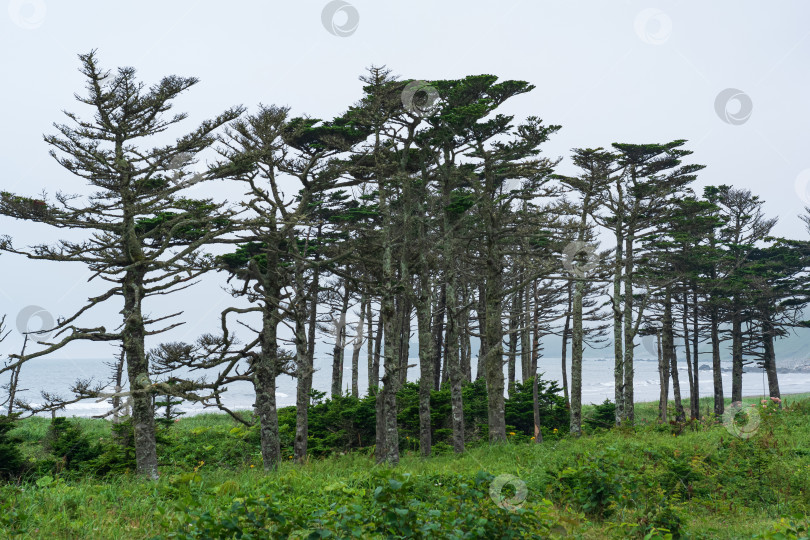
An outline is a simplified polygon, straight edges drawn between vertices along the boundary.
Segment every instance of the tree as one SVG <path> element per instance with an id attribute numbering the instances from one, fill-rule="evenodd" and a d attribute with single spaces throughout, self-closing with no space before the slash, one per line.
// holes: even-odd
<path id="1" fill-rule="evenodd" d="M 65 113 L 74 125 L 56 124 L 59 135 L 47 135 L 44 140 L 52 147 L 51 155 L 66 169 L 99 190 L 85 198 L 57 193 L 55 202 L 16 196 L 6 192 L 0 193 L 0 214 L 56 227 L 87 232 L 90 238 L 78 242 L 63 240 L 52 246 L 43 243 L 26 250 L 14 247 L 10 239 L 0 240 L 0 249 L 34 259 L 85 264 L 94 276 L 112 285 L 72 315 L 59 319 L 54 330 L 61 340 L 45 344 L 43 349 L 25 356 L 25 360 L 49 354 L 75 340 L 118 341 L 123 343 L 132 402 L 138 474 L 157 479 L 157 465 L 153 395 L 162 389 L 151 380 L 145 345 L 146 337 L 156 335 L 182 324 L 176 321 L 158 329 L 154 326 L 181 313 L 154 318 L 144 317 L 144 302 L 152 296 L 169 294 L 191 285 L 198 276 L 214 267 L 211 258 L 200 254 L 200 247 L 230 231 L 232 212 L 209 200 L 194 200 L 183 196 L 187 187 L 210 177 L 185 174 L 189 159 L 214 143 L 213 131 L 242 114 L 240 107 L 230 109 L 168 145 L 148 148 L 138 145 L 139 140 L 159 135 L 187 117 L 182 113 L 166 118 L 173 99 L 199 82 L 196 78 L 169 76 L 148 89 L 136 79 L 133 67 L 119 68 L 114 75 L 100 68 L 94 51 L 80 56 L 81 71 L 87 80 L 87 95 L 76 100 L 93 108 L 93 120 L 83 120 L 73 113 Z M 123 300 L 122 318 L 116 329 L 79 327 L 78 319 L 96 305 L 119 298 Z M 171 177 L 169 171 L 180 171 Z"/>

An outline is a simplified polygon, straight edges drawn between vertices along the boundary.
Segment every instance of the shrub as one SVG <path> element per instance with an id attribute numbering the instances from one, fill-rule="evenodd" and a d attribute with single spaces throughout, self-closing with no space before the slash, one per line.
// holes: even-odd
<path id="1" fill-rule="evenodd" d="M 24 465 L 24 461 L 19 448 L 20 439 L 9 434 L 9 433 L 15 426 L 18 414 L 14 414 L 10 416 L 0 416 L 0 479 L 8 479 L 18 475 L 22 472 Z"/>
<path id="2" fill-rule="evenodd" d="M 611 429 L 615 424 L 615 417 L 616 405 L 606 398 L 603 403 L 595 406 L 583 420 L 584 423 L 591 429 L 601 428 L 602 429 Z"/>
<path id="3" fill-rule="evenodd" d="M 101 448 L 92 444 L 78 423 L 72 422 L 65 418 L 54 418 L 49 427 L 45 442 L 45 447 L 59 462 L 56 467 L 70 471 L 79 469 L 101 453 Z"/>

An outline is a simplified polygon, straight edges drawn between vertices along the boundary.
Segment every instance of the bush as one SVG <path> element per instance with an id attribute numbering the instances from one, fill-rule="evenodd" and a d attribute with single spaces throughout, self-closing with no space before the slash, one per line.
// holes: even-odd
<path id="1" fill-rule="evenodd" d="M 603 403 L 595 406 L 583 420 L 584 423 L 591 429 L 611 429 L 615 424 L 615 417 L 616 405 L 606 398 Z"/>
<path id="2" fill-rule="evenodd" d="M 9 433 L 15 426 L 18 414 L 13 414 L 10 416 L 0 416 L 0 479 L 9 479 L 20 474 L 23 470 L 24 466 L 24 461 L 19 448 L 20 439 L 9 434 Z"/>
<path id="3" fill-rule="evenodd" d="M 101 448 L 91 443 L 79 424 L 72 422 L 65 418 L 54 418 L 49 427 L 45 440 L 45 449 L 58 460 L 57 468 L 71 471 L 80 469 L 101 454 Z"/>

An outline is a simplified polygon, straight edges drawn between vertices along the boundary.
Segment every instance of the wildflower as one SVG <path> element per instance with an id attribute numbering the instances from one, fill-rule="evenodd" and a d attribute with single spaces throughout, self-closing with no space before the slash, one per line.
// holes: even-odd
<path id="1" fill-rule="evenodd" d="M 250 467 L 251 468 L 255 468 L 255 465 L 251 464 Z"/>
<path id="2" fill-rule="evenodd" d="M 509 434 L 510 436 L 514 436 L 515 434 L 515 432 L 510 432 Z"/>
<path id="3" fill-rule="evenodd" d="M 773 397 L 773 396 L 769 398 L 776 403 L 781 403 L 781 399 L 777 397 Z"/>
<path id="4" fill-rule="evenodd" d="M 555 427 L 553 430 L 553 433 L 557 433 L 558 431 L 557 427 L 556 429 Z"/>
<path id="5" fill-rule="evenodd" d="M 535 437 L 533 436 L 529 439 L 533 441 L 534 439 L 535 441 Z"/>

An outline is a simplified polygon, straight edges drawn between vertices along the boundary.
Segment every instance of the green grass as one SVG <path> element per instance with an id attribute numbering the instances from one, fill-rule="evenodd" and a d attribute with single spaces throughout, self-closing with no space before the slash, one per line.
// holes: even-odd
<path id="1" fill-rule="evenodd" d="M 538 445 L 525 442 L 474 446 L 461 456 L 446 454 L 424 459 L 406 450 L 398 467 L 376 466 L 368 449 L 297 465 L 286 461 L 269 474 L 262 471 L 256 444 L 246 442 L 245 435 L 229 416 L 208 414 L 180 419 L 170 430 L 170 445 L 162 451 L 161 479 L 156 482 L 143 481 L 128 473 L 105 477 L 56 475 L 0 487 L 0 537 L 39 538 L 146 538 L 176 534 L 180 537 L 206 537 L 200 532 L 239 522 L 237 510 L 245 503 L 251 509 L 271 508 L 270 516 L 283 516 L 295 537 L 303 538 L 320 527 L 340 538 L 353 531 L 362 537 L 455 537 L 453 531 L 497 530 L 500 536 L 517 530 L 515 537 L 561 533 L 577 538 L 641 538 L 653 525 L 679 523 L 684 538 L 751 538 L 773 529 L 782 517 L 797 515 L 806 522 L 810 501 L 810 394 L 785 397 L 786 409 L 761 408 L 758 397 L 744 400 L 760 407 L 761 425 L 751 439 L 739 439 L 710 420 L 689 426 L 656 425 L 657 403 L 638 404 L 636 414 L 641 426 L 586 434 L 583 438 L 550 438 Z M 500 507 L 488 494 L 492 477 L 514 475 L 528 490 L 516 513 Z M 26 459 L 35 460 L 45 457 L 40 442 L 47 432 L 49 419 L 30 418 L 13 432 L 23 439 Z M 109 424 L 103 420 L 78 420 L 92 440 L 109 436 Z M 390 520 L 390 536 L 368 527 L 383 519 Z M 282 527 L 270 518 L 262 526 Z"/>

